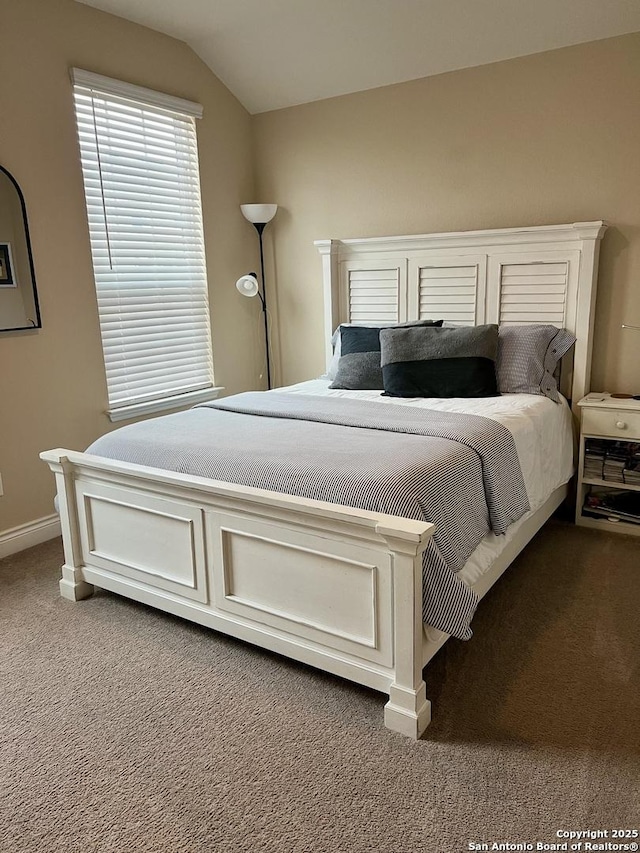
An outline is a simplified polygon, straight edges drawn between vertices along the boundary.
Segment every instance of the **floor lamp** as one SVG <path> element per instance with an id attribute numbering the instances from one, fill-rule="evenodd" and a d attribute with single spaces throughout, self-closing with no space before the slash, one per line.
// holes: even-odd
<path id="1" fill-rule="evenodd" d="M 271 389 L 270 345 L 269 340 L 264 261 L 262 233 L 265 227 L 275 216 L 277 209 L 277 204 L 242 204 L 240 209 L 245 218 L 254 225 L 258 233 L 259 239 L 262 289 L 260 293 L 256 273 L 251 273 L 243 276 L 236 282 L 236 286 L 241 294 L 250 297 L 257 295 L 260 297 L 264 319 L 268 389 Z"/>

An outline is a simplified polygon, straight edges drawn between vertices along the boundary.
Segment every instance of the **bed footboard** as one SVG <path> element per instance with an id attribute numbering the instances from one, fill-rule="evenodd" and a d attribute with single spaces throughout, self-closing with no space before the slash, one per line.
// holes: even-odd
<path id="1" fill-rule="evenodd" d="M 390 728 L 417 739 L 431 719 L 422 676 L 422 554 L 434 529 L 431 524 L 102 458 L 59 449 L 40 454 L 56 475 L 65 557 L 59 589 L 64 597 L 75 601 L 91 595 L 94 584 L 389 694 L 384 723 Z"/>

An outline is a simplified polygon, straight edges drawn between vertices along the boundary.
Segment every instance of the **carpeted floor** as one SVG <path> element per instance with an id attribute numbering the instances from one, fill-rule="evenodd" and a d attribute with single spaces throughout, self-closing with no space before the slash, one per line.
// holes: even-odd
<path id="1" fill-rule="evenodd" d="M 407 740 L 382 727 L 384 696 L 104 592 L 76 605 L 58 598 L 57 581 L 62 552 L 57 540 L 0 561 L 2 655 L 0 665 L 0 853 L 210 853 L 306 853 L 379 851 L 383 853 L 456 853 L 473 849 L 469 842 L 558 843 L 557 831 L 639 828 L 640 813 L 640 539 L 601 534 L 553 520 L 479 606 L 471 642 L 450 641 L 426 671 L 427 691 L 434 704 L 434 720 L 420 743 Z"/>

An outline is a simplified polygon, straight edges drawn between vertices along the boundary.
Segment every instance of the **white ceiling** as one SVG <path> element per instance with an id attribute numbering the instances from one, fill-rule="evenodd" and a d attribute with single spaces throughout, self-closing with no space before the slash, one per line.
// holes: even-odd
<path id="1" fill-rule="evenodd" d="M 186 41 L 252 114 L 367 89 L 640 30 L 640 0 L 78 0 Z"/>

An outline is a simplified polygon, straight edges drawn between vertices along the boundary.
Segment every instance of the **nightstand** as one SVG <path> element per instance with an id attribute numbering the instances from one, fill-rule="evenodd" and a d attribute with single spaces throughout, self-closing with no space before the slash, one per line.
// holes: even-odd
<path id="1" fill-rule="evenodd" d="M 577 488 L 576 525 L 640 536 L 640 400 L 613 398 L 608 394 L 595 394 L 591 393 L 578 402 L 581 412 L 580 450 Z"/>

